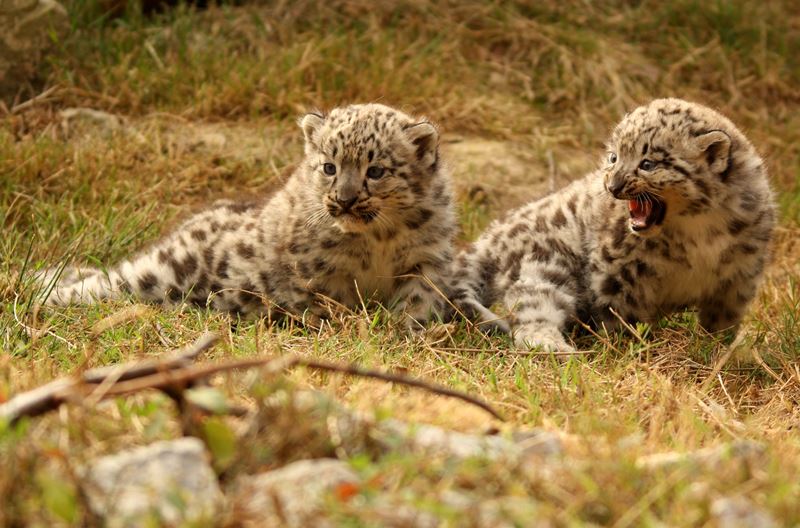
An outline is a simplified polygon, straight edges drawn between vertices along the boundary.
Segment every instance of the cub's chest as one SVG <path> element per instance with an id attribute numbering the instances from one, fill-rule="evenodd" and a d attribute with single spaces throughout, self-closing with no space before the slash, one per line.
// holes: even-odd
<path id="1" fill-rule="evenodd" d="M 724 277 L 725 265 L 722 261 L 723 255 L 735 242 L 728 234 L 720 234 L 711 236 L 704 230 L 696 230 L 665 240 L 667 251 L 655 263 L 661 283 L 660 293 L 668 300 L 678 304 L 691 303 L 708 296 L 716 291 L 719 283 Z"/>
<path id="2" fill-rule="evenodd" d="M 377 295 L 382 298 L 389 296 L 394 288 L 395 278 L 400 272 L 396 269 L 405 259 L 406 255 L 401 254 L 397 245 L 374 247 L 365 257 L 360 268 L 352 272 L 353 276 L 360 288 L 372 295 Z"/>
<path id="3" fill-rule="evenodd" d="M 377 243 L 367 240 L 351 244 L 327 255 L 330 271 L 326 276 L 317 278 L 317 280 L 324 283 L 327 288 L 332 288 L 340 291 L 348 290 L 354 293 L 357 285 L 358 292 L 364 299 L 376 297 L 380 300 L 389 300 L 392 296 L 395 285 L 395 277 L 401 273 L 409 255 L 408 247 L 400 241 L 393 243 Z"/>

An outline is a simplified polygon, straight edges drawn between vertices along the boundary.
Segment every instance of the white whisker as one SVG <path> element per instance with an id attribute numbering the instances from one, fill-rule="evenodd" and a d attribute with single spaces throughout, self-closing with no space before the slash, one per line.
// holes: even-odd
<path id="1" fill-rule="evenodd" d="M 321 207 L 312 211 L 308 218 L 306 220 L 304 224 L 307 229 L 310 229 L 322 223 L 330 215 L 325 207 Z"/>
<path id="2" fill-rule="evenodd" d="M 396 227 L 393 221 L 382 211 L 378 211 L 375 216 L 373 221 L 377 223 L 378 227 L 382 229 L 387 232 L 391 231 Z"/>

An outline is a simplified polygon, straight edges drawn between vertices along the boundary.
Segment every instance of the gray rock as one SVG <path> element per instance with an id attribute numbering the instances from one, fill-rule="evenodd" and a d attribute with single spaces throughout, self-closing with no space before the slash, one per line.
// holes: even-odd
<path id="1" fill-rule="evenodd" d="M 174 525 L 213 519 L 221 504 L 222 496 L 215 473 L 209 464 L 208 456 L 201 441 L 195 438 L 183 438 L 176 440 L 159 442 L 104 457 L 94 461 L 85 469 L 82 484 L 92 511 L 103 519 L 105 527 L 128 527 L 141 526 L 152 519 L 168 525 Z"/>
<path id="2" fill-rule="evenodd" d="M 500 436 L 467 434 L 448 430 L 425 424 L 410 425 L 397 420 L 391 419 L 378 423 L 375 427 L 390 438 L 386 441 L 392 442 L 394 436 L 395 449 L 405 449 L 431 456 L 443 456 L 463 459 L 475 457 L 486 458 L 492 460 L 516 460 L 521 454 L 520 448 L 514 443 Z"/>
<path id="3" fill-rule="evenodd" d="M 559 435 L 556 433 L 542 429 L 531 429 L 533 430 L 519 431 L 512 433 L 512 438 L 520 450 L 523 457 L 532 456 L 547 458 L 561 456 L 564 450 L 562 441 Z"/>
<path id="4" fill-rule="evenodd" d="M 761 509 L 744 497 L 739 496 L 735 497 L 725 497 L 717 499 L 712 503 L 710 510 L 711 514 L 717 521 L 719 528 L 772 528 L 777 526 L 776 522 L 769 513 Z"/>
<path id="5" fill-rule="evenodd" d="M 341 485 L 359 485 L 360 479 L 346 463 L 335 459 L 314 459 L 295 462 L 281 468 L 258 475 L 241 478 L 235 487 L 233 502 L 233 519 L 242 526 L 275 526 L 296 527 L 313 526 L 322 527 L 331 525 L 324 515 L 325 500 Z"/>
<path id="6" fill-rule="evenodd" d="M 693 465 L 699 468 L 712 469 L 729 460 L 739 460 L 744 462 L 754 459 L 762 454 L 765 449 L 764 445 L 758 442 L 747 440 L 739 440 L 733 442 L 689 452 L 672 452 L 660 453 L 644 456 L 637 459 L 636 464 L 640 469 L 660 470 L 673 468 L 680 465 Z"/>
<path id="7" fill-rule="evenodd" d="M 56 0 L 0 0 L 0 64 L 0 97 L 15 94 L 21 84 L 33 76 L 42 57 L 52 43 L 52 36 L 64 34 L 68 26 L 68 18 L 66 10 Z"/>
<path id="8" fill-rule="evenodd" d="M 95 109 L 78 107 L 80 108 L 69 108 L 65 109 L 60 112 L 61 122 L 62 129 L 66 137 L 71 137 L 90 134 L 105 137 L 111 136 L 113 133 L 122 129 L 125 123 L 124 119 L 116 115 Z"/>

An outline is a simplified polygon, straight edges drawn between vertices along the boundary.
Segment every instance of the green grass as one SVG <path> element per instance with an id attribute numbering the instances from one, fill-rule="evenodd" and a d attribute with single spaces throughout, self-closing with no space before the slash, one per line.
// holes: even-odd
<path id="1" fill-rule="evenodd" d="M 224 336 L 210 359 L 293 352 L 409 372 L 485 398 L 509 418 L 502 431 L 540 427 L 563 434 L 568 463 L 552 476 L 478 461 L 460 466 L 406 455 L 377 458 L 355 453 L 350 461 L 372 484 L 360 492 L 366 505 L 330 504 L 337 521 L 354 525 L 380 524 L 372 506 L 384 499 L 437 513 L 454 525 L 471 516 L 449 510 L 442 497 L 453 489 L 477 501 L 503 496 L 528 497 L 536 513 L 558 525 L 708 525 L 710 502 L 723 495 L 743 495 L 788 525 L 800 523 L 800 445 L 796 430 L 800 413 L 800 281 L 800 92 L 800 16 L 791 2 L 580 2 L 365 2 L 360 0 L 210 7 L 207 11 L 184 5 L 146 17 L 131 3 L 121 16 L 104 15 L 101 2 L 68 1 L 71 23 L 29 85 L 20 87 L 17 103 L 55 86 L 51 96 L 20 111 L 0 112 L 0 399 L 79 369 L 165 353 L 210 329 Z M 451 138 L 489 140 L 526 154 L 514 163 L 447 143 L 461 208 L 463 239 L 469 240 L 511 205 L 546 189 L 551 176 L 559 186 L 594 166 L 608 131 L 624 112 L 649 99 L 668 94 L 716 106 L 742 127 L 766 159 L 783 214 L 774 249 L 774 260 L 733 358 L 721 365 L 728 344 L 700 334 L 693 314 L 679 314 L 657 324 L 609 335 L 574 335 L 579 346 L 594 353 L 564 362 L 496 353 L 509 345 L 507 338 L 479 336 L 463 325 L 434 325 L 424 338 L 408 338 L 386 312 L 350 314 L 317 334 L 301 328 L 276 328 L 203 310 L 152 307 L 104 331 L 94 325 L 131 305 L 127 302 L 37 311 L 30 302 L 35 291 L 29 272 L 67 260 L 108 265 L 145 246 L 183 215 L 218 196 L 268 192 L 302 155 L 301 136 L 293 120 L 306 109 L 359 101 L 380 101 L 431 117 Z M 147 393 L 88 408 L 77 404 L 10 429 L 0 425 L 0 524 L 87 523 L 89 519 L 73 474 L 93 456 L 181 434 L 170 399 Z M 373 413 L 475 432 L 490 426 L 484 415 L 457 402 L 372 382 L 296 370 L 284 379 L 254 380 L 246 375 L 225 377 L 217 384 L 231 400 L 247 402 L 288 389 L 317 387 L 347 405 Z M 225 479 L 331 449 L 316 415 L 290 437 L 280 434 L 299 422 L 278 412 L 271 435 L 230 446 L 227 425 L 211 420 L 204 429 Z M 667 451 L 691 451 L 740 438 L 762 441 L 767 450 L 756 466 L 731 460 L 712 470 L 654 472 L 635 467 L 637 457 Z M 58 111 L 82 105 L 123 115 L 129 122 L 125 130 L 107 134 L 91 128 L 64 133 Z M 207 134 L 223 134 L 224 146 L 202 142 Z"/>

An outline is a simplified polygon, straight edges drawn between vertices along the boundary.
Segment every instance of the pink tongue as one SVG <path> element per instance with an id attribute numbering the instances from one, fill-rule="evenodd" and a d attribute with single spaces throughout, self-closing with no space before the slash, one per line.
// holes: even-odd
<path id="1" fill-rule="evenodd" d="M 645 200 L 638 200 L 634 199 L 629 201 L 628 204 L 632 222 L 635 226 L 643 227 L 647 225 L 647 220 L 652 210 L 652 202 Z"/>

